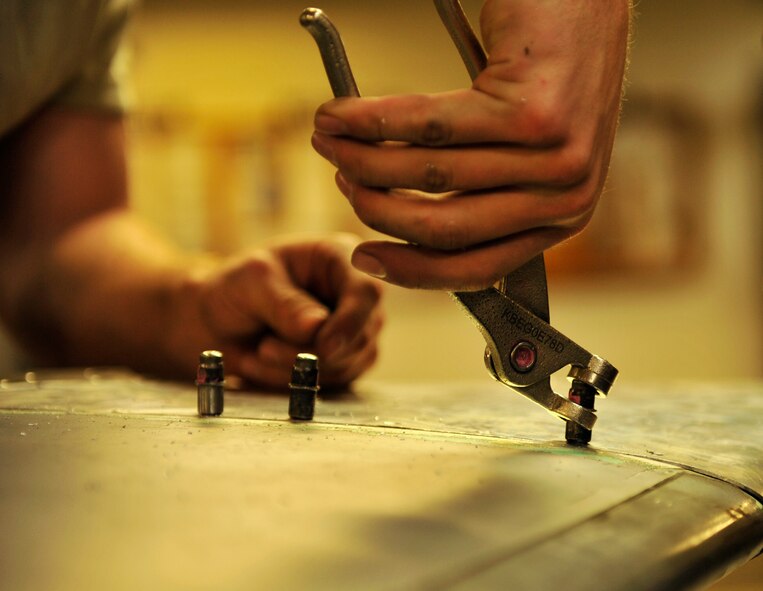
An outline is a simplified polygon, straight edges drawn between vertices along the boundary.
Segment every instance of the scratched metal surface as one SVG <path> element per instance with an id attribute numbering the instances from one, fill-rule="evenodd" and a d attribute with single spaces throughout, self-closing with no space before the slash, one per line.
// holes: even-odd
<path id="1" fill-rule="evenodd" d="M 286 420 L 287 396 L 274 394 L 228 393 L 224 418 L 196 418 L 194 386 L 155 382 L 125 373 L 73 372 L 0 383 L 0 572 L 7 589 L 157 588 L 168 589 L 547 589 L 670 590 L 699 588 L 749 559 L 763 546 L 763 505 L 734 485 L 693 473 L 711 472 L 759 491 L 760 427 L 755 385 L 724 389 L 723 415 L 714 414 L 705 399 L 693 417 L 685 402 L 699 392 L 718 396 L 718 390 L 694 386 L 672 392 L 636 390 L 604 404 L 594 449 L 569 448 L 561 442 L 562 423 L 497 384 L 403 385 L 360 385 L 357 393 L 320 401 L 314 422 L 294 424 Z M 747 410 L 727 412 L 735 399 Z"/>
<path id="2" fill-rule="evenodd" d="M 713 384 L 684 382 L 665 385 L 617 386 L 609 399 L 596 402 L 600 410 L 591 449 L 612 451 L 673 463 L 732 482 L 763 499 L 763 382 Z M 488 379 L 476 382 L 440 384 L 360 384 L 353 393 L 324 398 L 318 402 L 315 421 L 483 435 L 540 442 L 563 442 L 563 423 L 505 387 Z M 158 382 L 120 371 L 88 371 L 86 379 L 76 370 L 69 373 L 35 374 L 31 383 L 20 380 L 0 380 L 0 409 L 42 409 L 71 412 L 110 412 L 194 416 L 196 391 L 193 385 Z M 286 420 L 288 400 L 283 393 L 227 392 L 225 417 Z"/>

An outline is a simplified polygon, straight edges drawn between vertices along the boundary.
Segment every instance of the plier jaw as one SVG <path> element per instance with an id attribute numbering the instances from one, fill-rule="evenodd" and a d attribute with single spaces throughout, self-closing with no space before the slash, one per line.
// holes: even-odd
<path id="1" fill-rule="evenodd" d="M 558 331 L 547 322 L 495 287 L 473 292 L 456 292 L 452 295 L 474 321 L 486 340 L 485 361 L 488 370 L 496 380 L 512 388 L 566 421 L 571 422 L 590 433 L 596 420 L 593 408 L 586 408 L 577 401 L 557 395 L 551 387 L 550 376 L 566 366 L 571 366 L 568 378 L 602 396 L 607 395 L 618 373 L 616 369 L 604 359 L 591 354 Z M 511 285 L 512 273 L 504 278 L 504 285 Z M 586 443 L 573 436 L 571 443 Z M 545 285 L 545 272 L 541 280 Z"/>

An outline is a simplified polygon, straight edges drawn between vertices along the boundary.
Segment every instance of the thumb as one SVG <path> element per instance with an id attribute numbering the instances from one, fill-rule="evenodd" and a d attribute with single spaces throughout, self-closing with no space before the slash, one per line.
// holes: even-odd
<path id="1" fill-rule="evenodd" d="M 262 294 L 261 309 L 263 321 L 276 333 L 287 341 L 297 344 L 309 343 L 329 316 L 330 312 L 327 307 L 318 301 L 308 293 L 294 285 L 287 277 L 280 277 L 265 288 Z"/>
<path id="2" fill-rule="evenodd" d="M 319 301 L 295 284 L 281 262 L 269 252 L 254 252 L 243 260 L 238 260 L 208 283 L 206 302 L 208 311 L 207 318 L 213 332 L 231 337 L 240 337 L 259 332 L 266 327 L 288 342 L 299 344 L 309 343 L 329 315 L 329 310 Z"/>
<path id="3" fill-rule="evenodd" d="M 296 344 L 308 344 L 331 313 L 329 309 L 312 295 L 303 289 L 295 282 L 289 267 L 283 259 L 275 253 L 268 252 L 250 260 L 245 265 L 246 289 L 248 297 L 246 299 L 251 307 L 249 311 L 251 317 L 257 317 L 275 333 L 288 342 Z"/>

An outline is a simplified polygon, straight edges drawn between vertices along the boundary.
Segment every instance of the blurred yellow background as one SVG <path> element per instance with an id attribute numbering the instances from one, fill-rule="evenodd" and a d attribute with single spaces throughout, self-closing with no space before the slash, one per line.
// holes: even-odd
<path id="1" fill-rule="evenodd" d="M 621 371 L 621 381 L 673 379 L 743 379 L 763 376 L 763 222 L 761 162 L 763 91 L 761 36 L 763 5 L 754 0 L 733 0 L 719 4 L 710 0 L 642 0 L 638 5 L 627 105 L 613 163 L 613 175 L 590 229 L 551 258 L 550 289 L 552 323 L 583 346 L 611 360 Z M 145 0 L 131 31 L 134 114 L 131 127 L 133 199 L 137 208 L 186 248 L 230 252 L 285 233 L 348 230 L 368 236 L 333 183 L 333 171 L 310 147 L 312 112 L 331 95 L 314 42 L 297 24 L 303 2 Z M 468 85 L 468 77 L 430 2 L 325 0 L 321 5 L 341 31 L 363 95 L 440 91 Z M 369 377 L 388 380 L 484 379 L 481 336 L 445 294 L 387 289 L 388 318 L 380 361 Z M 481 0 L 463 2 L 473 22 L 477 22 Z"/>
<path id="2" fill-rule="evenodd" d="M 549 255 L 549 287 L 552 324 L 581 345 L 620 368 L 619 384 L 673 380 L 750 380 L 763 378 L 763 3 L 757 0 L 638 0 L 626 106 L 612 164 L 612 176 L 589 230 Z M 253 246 L 274 236 L 342 230 L 374 236 L 356 220 L 349 205 L 334 186 L 332 168 L 310 149 L 313 110 L 331 94 L 314 42 L 297 24 L 304 0 L 143 0 L 129 33 L 131 107 L 130 125 L 132 197 L 136 210 L 186 249 L 227 253 Z M 321 0 L 320 5 L 340 28 L 363 95 L 443 91 L 468 85 L 468 77 L 429 0 Z M 419 382 L 489 379 L 482 363 L 483 337 L 445 293 L 386 289 L 388 319 L 379 362 L 366 378 L 373 380 Z M 716 590 L 761 590 L 763 559 L 758 559 L 712 588 Z M 475 24 L 483 0 L 461 0 Z M 11 353 L 3 353 L 0 368 L 15 363 Z"/>

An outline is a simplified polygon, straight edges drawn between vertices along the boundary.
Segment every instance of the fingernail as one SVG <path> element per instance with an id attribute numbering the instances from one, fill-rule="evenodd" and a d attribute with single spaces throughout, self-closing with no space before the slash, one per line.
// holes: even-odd
<path id="1" fill-rule="evenodd" d="M 353 266 L 360 271 L 377 278 L 384 279 L 387 275 L 386 270 L 380 261 L 376 258 L 362 251 L 356 251 L 353 254 L 351 261 Z"/>
<path id="2" fill-rule="evenodd" d="M 312 146 L 319 154 L 336 166 L 337 164 L 334 151 L 327 137 L 320 133 L 317 132 L 312 134 Z"/>
<path id="3" fill-rule="evenodd" d="M 348 132 L 347 124 L 342 120 L 333 116 L 320 113 L 315 116 L 314 125 L 317 131 L 330 135 L 346 135 Z"/>
<path id="4" fill-rule="evenodd" d="M 341 173 L 336 173 L 336 182 L 338 187 L 343 194 L 348 200 L 352 205 L 354 202 L 354 186 L 345 179 Z"/>

